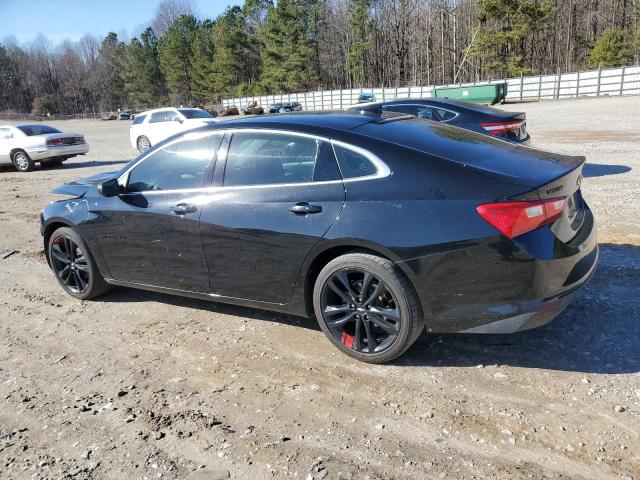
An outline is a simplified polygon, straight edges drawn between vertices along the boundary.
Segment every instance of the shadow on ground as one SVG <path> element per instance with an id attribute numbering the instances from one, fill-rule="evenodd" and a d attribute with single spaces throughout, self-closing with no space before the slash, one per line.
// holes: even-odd
<path id="1" fill-rule="evenodd" d="M 598 164 L 586 163 L 583 168 L 583 177 L 598 177 L 610 175 L 615 175 L 625 173 L 630 171 L 632 169 L 630 167 L 622 165 L 618 165 Z"/>
<path id="2" fill-rule="evenodd" d="M 393 363 L 400 366 L 446 366 L 469 367 L 498 364 L 527 368 L 610 374 L 640 372 L 640 251 L 640 247 L 631 245 L 601 244 L 599 267 L 590 281 L 567 309 L 552 323 L 537 329 L 509 335 L 447 334 L 424 334 L 408 352 Z M 118 288 L 100 299 L 107 302 L 157 302 L 261 320 L 272 321 L 319 331 L 315 320 L 254 309 L 130 289 Z"/>

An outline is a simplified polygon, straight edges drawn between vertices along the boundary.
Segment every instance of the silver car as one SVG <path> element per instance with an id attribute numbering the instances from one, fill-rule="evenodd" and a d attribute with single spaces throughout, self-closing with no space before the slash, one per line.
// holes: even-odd
<path id="1" fill-rule="evenodd" d="M 75 133 L 64 133 L 52 127 L 41 124 L 16 125 L 16 126 L 0 125 L 0 165 L 13 165 L 17 170 L 25 172 L 33 170 L 36 162 L 45 163 L 49 165 L 60 165 L 67 159 L 79 155 L 87 154 L 89 147 L 83 135 Z"/>

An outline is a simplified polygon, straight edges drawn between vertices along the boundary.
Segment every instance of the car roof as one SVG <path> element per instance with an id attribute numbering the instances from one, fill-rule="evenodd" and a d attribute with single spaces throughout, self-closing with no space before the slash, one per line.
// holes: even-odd
<path id="1" fill-rule="evenodd" d="M 136 115 L 143 115 L 150 114 L 163 111 L 172 110 L 176 110 L 179 108 L 175 107 L 161 107 L 163 108 L 159 108 L 147 110 L 139 113 Z"/>
<path id="2" fill-rule="evenodd" d="M 382 119 L 380 115 L 373 113 L 348 112 L 344 111 L 324 111 L 320 112 L 296 112 L 274 115 L 269 115 L 248 117 L 230 120 L 223 120 L 210 127 L 204 128 L 232 128 L 236 127 L 251 128 L 267 128 L 271 127 L 276 128 L 300 130 L 326 129 L 347 131 L 367 123 Z"/>

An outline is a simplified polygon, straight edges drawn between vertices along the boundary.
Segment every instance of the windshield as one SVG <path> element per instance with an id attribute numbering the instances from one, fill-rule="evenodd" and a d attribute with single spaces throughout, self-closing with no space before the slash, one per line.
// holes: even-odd
<path id="1" fill-rule="evenodd" d="M 49 126 L 45 125 L 21 125 L 16 127 L 28 136 L 42 135 L 58 133 L 62 133 L 61 131 Z"/>
<path id="2" fill-rule="evenodd" d="M 188 119 L 199 118 L 213 118 L 208 112 L 198 109 L 178 109 L 178 110 L 184 117 Z"/>

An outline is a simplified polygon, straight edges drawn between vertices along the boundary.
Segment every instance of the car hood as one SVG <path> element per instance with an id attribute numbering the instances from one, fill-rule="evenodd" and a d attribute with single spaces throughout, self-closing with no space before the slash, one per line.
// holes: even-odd
<path id="1" fill-rule="evenodd" d="M 81 196 L 85 194 L 87 190 L 115 177 L 120 171 L 113 171 L 111 172 L 104 172 L 61 185 L 52 190 L 52 193 Z"/>

